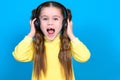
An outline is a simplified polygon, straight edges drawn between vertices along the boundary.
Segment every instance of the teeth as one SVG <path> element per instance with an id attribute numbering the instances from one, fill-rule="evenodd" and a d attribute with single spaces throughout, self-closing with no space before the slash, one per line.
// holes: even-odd
<path id="1" fill-rule="evenodd" d="M 47 32 L 51 30 L 54 31 L 56 30 L 52 28 L 48 28 L 50 29 L 47 29 Z"/>
<path id="2" fill-rule="evenodd" d="M 48 28 L 47 30 L 48 34 L 53 34 L 55 31 L 55 29 L 53 28 Z"/>

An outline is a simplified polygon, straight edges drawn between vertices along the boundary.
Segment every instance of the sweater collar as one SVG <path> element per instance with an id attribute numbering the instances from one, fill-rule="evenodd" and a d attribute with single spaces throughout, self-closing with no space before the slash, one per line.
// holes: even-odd
<path id="1" fill-rule="evenodd" d="M 44 38 L 46 43 L 51 43 L 52 41 L 52 43 L 60 41 L 60 34 L 59 34 L 55 37 L 56 38 L 52 40 L 48 40 L 45 36 Z"/>

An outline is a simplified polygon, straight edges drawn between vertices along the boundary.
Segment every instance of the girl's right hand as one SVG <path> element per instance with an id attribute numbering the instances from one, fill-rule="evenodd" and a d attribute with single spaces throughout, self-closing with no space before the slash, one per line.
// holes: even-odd
<path id="1" fill-rule="evenodd" d="M 31 25 L 30 34 L 29 32 L 28 36 L 33 37 L 35 36 L 35 31 L 36 33 L 34 22 L 36 19 L 36 18 L 32 20 L 30 20 L 30 27 Z"/>

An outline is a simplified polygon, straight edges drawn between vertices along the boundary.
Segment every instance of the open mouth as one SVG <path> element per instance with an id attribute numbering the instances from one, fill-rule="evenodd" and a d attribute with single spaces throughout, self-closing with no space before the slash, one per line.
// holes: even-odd
<path id="1" fill-rule="evenodd" d="M 47 30 L 48 34 L 53 34 L 55 31 L 55 29 L 53 28 L 48 28 Z"/>

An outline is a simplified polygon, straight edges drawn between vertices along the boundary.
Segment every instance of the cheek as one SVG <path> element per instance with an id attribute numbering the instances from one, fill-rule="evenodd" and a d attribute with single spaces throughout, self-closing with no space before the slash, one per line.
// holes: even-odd
<path id="1" fill-rule="evenodd" d="M 42 29 L 43 28 L 46 26 L 46 23 L 42 21 L 40 21 L 40 25 Z"/>
<path id="2" fill-rule="evenodd" d="M 57 29 L 57 33 L 61 31 L 62 27 L 62 25 L 58 25 L 60 26 L 59 27 L 57 27 L 56 31 Z"/>
<path id="3" fill-rule="evenodd" d="M 46 29 L 45 24 L 41 23 L 43 24 L 40 24 L 40 28 L 42 31 L 44 33 Z"/>
<path id="4" fill-rule="evenodd" d="M 62 26 L 62 22 L 60 22 L 58 26 L 59 26 L 58 29 L 59 32 L 61 30 L 63 25 Z"/>

